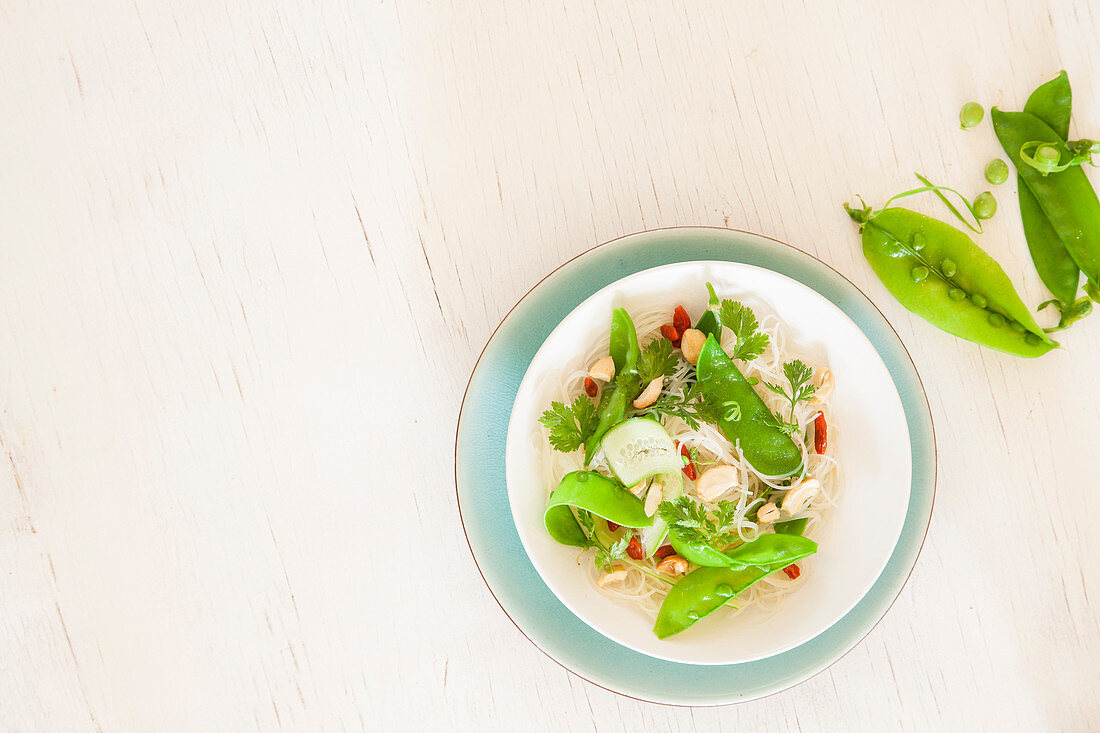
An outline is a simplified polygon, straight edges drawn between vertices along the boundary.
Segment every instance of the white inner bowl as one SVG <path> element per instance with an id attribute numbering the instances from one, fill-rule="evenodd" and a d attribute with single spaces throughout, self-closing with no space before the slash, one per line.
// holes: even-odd
<path id="1" fill-rule="evenodd" d="M 509 422 L 506 449 L 506 479 L 511 510 L 522 542 L 536 570 L 561 601 L 589 626 L 616 642 L 653 657 L 694 664 L 728 664 L 752 661 L 784 652 L 820 634 L 851 610 L 872 586 L 886 564 L 899 537 L 909 502 L 911 475 L 910 439 L 901 401 L 885 364 L 859 328 L 837 307 L 806 286 L 778 273 L 748 265 L 716 261 L 675 263 L 639 272 L 609 285 L 583 302 L 555 328 L 532 360 L 518 391 Z M 707 617 L 685 631 L 662 641 L 653 634 L 651 619 L 628 602 L 611 599 L 595 589 L 577 560 L 579 549 L 555 543 L 547 533 L 542 519 L 549 492 L 532 435 L 541 431 L 537 418 L 549 407 L 555 373 L 576 363 L 592 344 L 607 344 L 611 311 L 620 305 L 632 313 L 656 305 L 671 311 L 681 303 L 695 319 L 706 306 L 708 280 L 721 298 L 739 299 L 751 307 L 760 303 L 784 320 L 792 339 L 784 351 L 807 355 L 814 367 L 827 364 L 835 379 L 829 442 L 842 470 L 839 506 L 832 509 L 807 583 L 785 598 L 778 612 L 762 620 L 743 615 L 726 619 Z"/>

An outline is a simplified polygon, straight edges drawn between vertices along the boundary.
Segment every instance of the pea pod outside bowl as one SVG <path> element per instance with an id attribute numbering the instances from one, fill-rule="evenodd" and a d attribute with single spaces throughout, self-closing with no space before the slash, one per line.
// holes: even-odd
<path id="1" fill-rule="evenodd" d="M 849 209 L 849 215 L 861 225 L 863 252 L 872 268 L 886 287 L 903 306 L 941 329 L 961 338 L 1011 354 L 1031 358 L 1041 356 L 1057 346 L 1036 322 L 1002 268 L 965 233 L 940 221 L 901 207 L 890 207 L 876 212 Z"/>

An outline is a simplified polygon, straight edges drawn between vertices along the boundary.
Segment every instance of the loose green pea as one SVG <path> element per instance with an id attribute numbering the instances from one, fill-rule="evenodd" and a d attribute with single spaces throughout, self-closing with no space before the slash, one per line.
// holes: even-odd
<path id="1" fill-rule="evenodd" d="M 1054 146 L 1044 145 L 1038 148 L 1035 154 L 1036 159 L 1041 162 L 1058 164 L 1060 158 L 1060 153 Z"/>
<path id="2" fill-rule="evenodd" d="M 988 301 L 986 297 L 979 293 L 975 293 L 971 295 L 971 299 L 974 305 L 980 308 L 984 308 L 988 305 Z"/>
<path id="3" fill-rule="evenodd" d="M 965 299 L 966 295 L 964 291 L 958 288 L 951 288 L 948 292 L 949 297 L 953 300 L 957 301 L 961 301 Z"/>
<path id="4" fill-rule="evenodd" d="M 978 195 L 973 202 L 974 214 L 980 219 L 989 219 L 993 217 L 997 209 L 997 203 L 995 198 L 991 192 L 987 191 Z"/>
<path id="5" fill-rule="evenodd" d="M 969 129 L 979 125 L 984 116 L 984 108 L 976 102 L 968 102 L 961 108 L 959 117 L 960 123 L 962 129 Z"/>
<path id="6" fill-rule="evenodd" d="M 917 283 L 921 282 L 927 278 L 930 273 L 929 269 L 922 265 L 912 268 L 910 273 L 912 280 Z"/>
<path id="7" fill-rule="evenodd" d="M 1005 316 L 995 312 L 990 314 L 988 318 L 988 322 L 995 327 L 1001 327 L 1005 325 L 1006 321 Z"/>
<path id="8" fill-rule="evenodd" d="M 948 278 L 954 277 L 957 272 L 957 265 L 952 259 L 948 258 L 942 261 L 941 266 L 941 270 L 944 276 Z"/>
<path id="9" fill-rule="evenodd" d="M 996 158 L 987 163 L 984 173 L 986 180 L 993 185 L 999 185 L 1004 183 L 1007 179 L 1009 175 L 1009 169 L 1006 163 L 1002 159 Z"/>

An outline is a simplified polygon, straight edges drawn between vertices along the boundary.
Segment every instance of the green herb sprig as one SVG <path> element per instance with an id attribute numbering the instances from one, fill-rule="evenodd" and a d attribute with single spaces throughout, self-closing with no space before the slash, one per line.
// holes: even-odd
<path id="1" fill-rule="evenodd" d="M 770 343 L 770 337 L 766 333 L 759 331 L 759 324 L 755 315 L 751 309 L 736 301 L 726 299 L 722 301 L 719 311 L 719 319 L 722 325 L 733 331 L 736 337 L 736 344 L 734 350 L 730 355 L 733 359 L 749 361 L 761 355 Z"/>
<path id="2" fill-rule="evenodd" d="M 551 408 L 543 413 L 539 420 L 550 432 L 549 441 L 555 450 L 563 452 L 570 452 L 579 448 L 595 431 L 599 421 L 595 407 L 589 398 L 583 394 L 577 396 L 570 407 L 561 402 L 552 402 Z"/>
<path id="3" fill-rule="evenodd" d="M 773 413 L 777 425 L 788 432 L 799 432 L 799 425 L 794 419 L 795 408 L 799 403 L 810 401 L 817 390 L 813 382 L 813 370 L 799 359 L 783 364 L 783 371 L 790 385 L 790 391 L 779 385 L 767 382 L 763 383 L 769 390 L 786 398 L 790 403 L 790 411 L 789 416 L 785 417 L 779 412 Z"/>

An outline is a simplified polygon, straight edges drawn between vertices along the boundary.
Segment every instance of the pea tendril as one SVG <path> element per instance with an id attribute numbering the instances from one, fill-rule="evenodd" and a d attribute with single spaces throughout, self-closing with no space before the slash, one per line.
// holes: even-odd
<path id="1" fill-rule="evenodd" d="M 1040 172 L 1044 177 L 1052 173 L 1060 172 L 1072 167 L 1086 163 L 1095 166 L 1091 158 L 1092 154 L 1100 152 L 1100 142 L 1088 139 L 1067 142 L 1063 145 L 1070 156 L 1065 163 L 1061 162 L 1062 155 L 1055 143 L 1039 141 L 1030 141 L 1022 145 L 1019 154 L 1022 161 Z"/>

